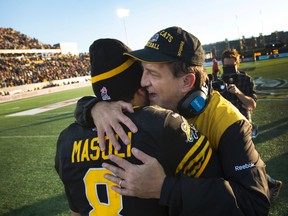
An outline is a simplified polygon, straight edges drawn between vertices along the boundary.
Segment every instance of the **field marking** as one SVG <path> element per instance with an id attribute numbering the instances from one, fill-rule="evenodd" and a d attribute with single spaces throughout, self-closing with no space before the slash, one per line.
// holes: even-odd
<path id="1" fill-rule="evenodd" d="M 256 100 L 264 100 L 277 101 L 283 101 L 288 100 L 288 96 L 287 98 L 259 98 Z"/>
<path id="2" fill-rule="evenodd" d="M 7 117 L 22 116 L 33 115 L 41 113 L 52 110 L 62 107 L 67 106 L 73 104 L 74 104 L 80 99 L 78 98 L 74 98 L 76 99 L 72 99 L 68 100 L 53 104 L 45 106 L 38 108 L 33 109 L 20 112 L 11 114 L 10 115 L 6 115 Z"/>

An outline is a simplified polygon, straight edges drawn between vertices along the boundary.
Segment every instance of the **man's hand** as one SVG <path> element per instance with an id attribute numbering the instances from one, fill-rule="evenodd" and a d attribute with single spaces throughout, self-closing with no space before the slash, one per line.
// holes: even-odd
<path id="1" fill-rule="evenodd" d="M 229 92 L 233 94 L 237 94 L 236 95 L 240 93 L 240 91 L 235 84 L 229 84 L 228 89 Z"/>
<path id="2" fill-rule="evenodd" d="M 166 176 L 164 170 L 158 161 L 154 158 L 135 148 L 132 148 L 132 152 L 134 156 L 138 159 L 144 163 L 141 165 L 136 165 L 132 164 L 126 160 L 117 156 L 113 155 L 109 155 L 109 159 L 117 164 L 119 167 L 114 166 L 103 162 L 102 167 L 107 169 L 111 171 L 114 175 L 106 174 L 103 176 L 107 179 L 120 186 L 121 187 L 113 186 L 112 187 L 113 190 L 122 195 L 131 196 L 135 196 L 141 198 L 160 198 L 161 190 L 164 180 Z"/>
<path id="3" fill-rule="evenodd" d="M 98 140 L 100 148 L 103 152 L 105 149 L 105 133 L 111 141 L 114 147 L 119 151 L 121 147 L 114 134 L 117 133 L 119 137 L 125 144 L 129 144 L 130 140 L 122 127 L 120 123 L 122 123 L 128 127 L 131 132 L 136 133 L 137 129 L 136 125 L 132 122 L 130 118 L 123 114 L 123 111 L 127 111 L 133 113 L 134 111 L 131 104 L 123 101 L 111 102 L 104 102 L 99 102 L 91 108 L 91 113 L 92 117 L 98 133 Z"/>
<path id="4" fill-rule="evenodd" d="M 228 87 L 228 91 L 233 94 L 237 96 L 238 98 L 242 103 L 245 108 L 249 110 L 252 110 L 256 108 L 256 101 L 251 97 L 247 96 L 239 90 L 235 84 L 230 84 Z"/>

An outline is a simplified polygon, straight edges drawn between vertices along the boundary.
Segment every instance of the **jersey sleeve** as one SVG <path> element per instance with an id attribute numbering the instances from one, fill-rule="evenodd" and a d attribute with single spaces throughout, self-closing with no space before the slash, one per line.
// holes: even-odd
<path id="1" fill-rule="evenodd" d="M 74 196 L 76 195 L 72 195 L 70 189 L 71 188 L 67 185 L 64 185 L 65 192 L 68 202 L 69 207 L 71 211 L 72 210 L 74 212 L 75 212 L 79 213 L 79 210 L 73 199 L 74 199 Z M 76 202 L 77 204 L 77 201 Z"/>
<path id="2" fill-rule="evenodd" d="M 68 140 L 67 137 L 69 133 L 68 129 L 66 127 L 60 134 L 58 138 L 56 146 L 55 163 L 54 167 L 64 185 L 65 193 L 68 201 L 69 207 L 72 211 L 77 212 L 79 212 L 78 206 L 74 200 L 75 198 L 75 194 L 72 194 L 70 189 L 71 189 L 70 185 L 68 184 L 66 179 L 68 179 L 66 173 L 64 166 L 65 165 L 69 166 L 70 162 L 64 158 L 68 158 L 66 156 L 69 151 L 69 150 L 65 144 L 64 146 L 65 140 Z"/>

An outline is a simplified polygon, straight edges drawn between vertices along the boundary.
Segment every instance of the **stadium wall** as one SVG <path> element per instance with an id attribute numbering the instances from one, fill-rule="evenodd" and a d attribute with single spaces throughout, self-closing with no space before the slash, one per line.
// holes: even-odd
<path id="1" fill-rule="evenodd" d="M 68 90 L 82 87 L 91 86 L 91 81 L 90 83 L 91 78 L 90 76 L 87 76 L 83 77 L 77 77 L 68 79 L 60 80 L 56 80 L 49 82 L 45 82 L 26 85 L 11 87 L 5 88 L 1 88 L 0 91 L 3 96 L 0 96 L 0 103 L 22 99 L 52 93 Z M 8 94 L 9 95 L 5 95 L 3 94 Z"/>
<path id="2" fill-rule="evenodd" d="M 11 54 L 28 53 L 60 53 L 63 52 L 59 49 L 17 49 L 19 50 L 15 49 L 7 49 L 5 50 L 0 50 L 0 54 Z"/>
<path id="3" fill-rule="evenodd" d="M 61 42 L 60 45 L 60 49 L 0 49 L 0 54 L 9 54 L 34 53 L 54 53 L 69 54 L 78 55 L 79 53 L 77 45 L 77 43 L 71 42 Z"/>

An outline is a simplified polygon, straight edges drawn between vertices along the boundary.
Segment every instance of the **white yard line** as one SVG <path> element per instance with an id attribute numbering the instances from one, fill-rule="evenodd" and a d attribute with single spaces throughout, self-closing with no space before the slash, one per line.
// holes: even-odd
<path id="1" fill-rule="evenodd" d="M 41 113 L 52 110 L 62 107 L 67 106 L 73 104 L 74 104 L 80 99 L 78 98 L 74 98 L 76 99 L 72 99 L 65 101 L 49 105 L 38 108 L 33 109 L 20 112 L 11 114 L 10 115 L 6 115 L 7 117 L 22 116 L 33 115 Z"/>

